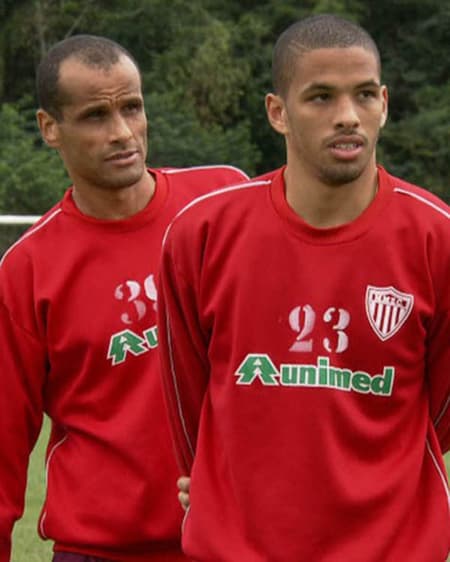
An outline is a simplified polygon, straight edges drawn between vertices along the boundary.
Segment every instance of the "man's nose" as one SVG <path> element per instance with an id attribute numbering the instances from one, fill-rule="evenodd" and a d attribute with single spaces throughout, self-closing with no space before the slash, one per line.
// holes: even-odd
<path id="1" fill-rule="evenodd" d="M 335 127 L 342 129 L 348 129 L 350 130 L 355 129 L 360 125 L 360 120 L 356 105 L 354 100 L 349 96 L 344 96 L 338 100 L 335 119 Z"/>
<path id="2" fill-rule="evenodd" d="M 127 120 L 120 114 L 116 114 L 118 115 L 114 115 L 111 124 L 111 136 L 113 141 L 121 141 L 129 139 L 132 135 L 132 132 Z"/>

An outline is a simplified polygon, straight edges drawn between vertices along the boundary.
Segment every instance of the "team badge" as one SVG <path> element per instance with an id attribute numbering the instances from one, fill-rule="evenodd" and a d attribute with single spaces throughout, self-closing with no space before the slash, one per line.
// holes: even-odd
<path id="1" fill-rule="evenodd" d="M 379 338 L 384 341 L 393 336 L 401 327 L 406 321 L 412 310 L 414 299 L 413 295 L 407 294 L 399 291 L 392 286 L 386 287 L 377 287 L 368 285 L 366 292 L 366 311 L 369 322 L 371 326 Z"/>

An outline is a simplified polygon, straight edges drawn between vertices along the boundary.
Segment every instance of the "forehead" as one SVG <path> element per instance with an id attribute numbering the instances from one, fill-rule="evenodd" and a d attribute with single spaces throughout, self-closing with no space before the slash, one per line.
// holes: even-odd
<path id="1" fill-rule="evenodd" d="M 59 73 L 59 89 L 64 98 L 66 103 L 78 105 L 98 101 L 107 98 L 116 98 L 131 95 L 141 95 L 141 82 L 139 72 L 133 62 L 127 57 L 121 56 L 117 63 L 113 64 L 106 68 L 86 64 L 74 57 L 70 57 L 62 62 Z"/>
<path id="2" fill-rule="evenodd" d="M 298 56 L 293 66 L 291 85 L 302 89 L 316 83 L 326 83 L 331 86 L 349 85 L 371 81 L 380 82 L 380 73 L 377 58 L 373 52 L 362 47 L 354 47 L 340 48 L 324 48 L 311 50 Z"/>

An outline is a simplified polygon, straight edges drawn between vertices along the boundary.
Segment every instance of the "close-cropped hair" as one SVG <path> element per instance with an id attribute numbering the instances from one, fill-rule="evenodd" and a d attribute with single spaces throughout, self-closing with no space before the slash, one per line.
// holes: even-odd
<path id="1" fill-rule="evenodd" d="M 80 34 L 65 39 L 52 46 L 43 58 L 38 66 L 36 78 L 36 89 L 39 106 L 59 121 L 63 119 L 62 109 L 66 100 L 66 93 L 60 90 L 59 77 L 61 64 L 68 58 L 73 57 L 85 65 L 105 70 L 119 62 L 120 57 L 125 56 L 131 60 L 140 74 L 139 66 L 133 56 L 123 46 L 108 38 L 94 35 Z"/>
<path id="2" fill-rule="evenodd" d="M 379 50 L 374 40 L 366 30 L 357 24 L 335 15 L 329 14 L 322 14 L 308 17 L 293 24 L 280 35 L 274 47 L 272 61 L 272 79 L 274 92 L 282 97 L 286 97 L 294 72 L 295 64 L 302 55 L 315 49 L 361 47 L 373 53 L 376 59 L 379 71 L 381 73 L 381 66 Z"/>

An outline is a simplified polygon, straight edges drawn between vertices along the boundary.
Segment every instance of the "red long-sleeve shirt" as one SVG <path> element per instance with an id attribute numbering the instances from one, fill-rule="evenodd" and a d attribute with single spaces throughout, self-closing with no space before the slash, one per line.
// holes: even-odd
<path id="1" fill-rule="evenodd" d="M 176 217 L 165 238 L 160 279 L 160 338 L 164 383 L 179 463 L 184 471 L 191 470 L 191 507 L 184 526 L 183 543 L 187 555 L 200 562 L 444 562 L 449 548 L 449 496 L 441 450 L 449 448 L 450 408 L 450 216 L 448 206 L 424 190 L 393 177 L 379 167 L 379 191 L 371 205 L 353 222 L 336 228 L 316 229 L 303 222 L 286 203 L 282 170 L 253 181 L 200 198 Z"/>
<path id="2" fill-rule="evenodd" d="M 39 432 L 44 411 L 53 419 L 47 458 L 47 493 L 39 524 L 40 536 L 55 540 L 57 549 L 131 562 L 163 561 L 178 562 L 184 559 L 178 546 L 182 513 L 176 497 L 176 480 L 179 475 L 174 460 L 162 395 L 157 352 L 155 277 L 159 270 L 160 247 L 166 227 L 178 210 L 194 197 L 220 186 L 246 179 L 245 175 L 234 168 L 213 166 L 187 169 L 150 170 L 156 180 L 155 194 L 145 209 L 129 219 L 113 221 L 94 219 L 81 214 L 74 204 L 71 191 L 35 225 L 4 256 L 0 268 L 0 562 L 8 562 L 10 554 L 10 537 L 13 523 L 22 514 L 28 458 Z"/>

